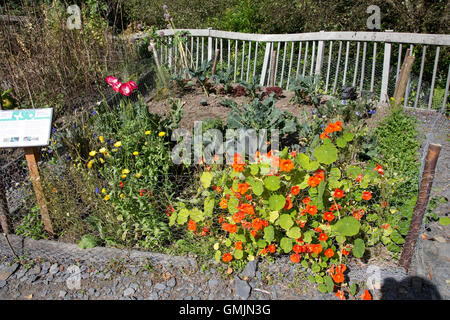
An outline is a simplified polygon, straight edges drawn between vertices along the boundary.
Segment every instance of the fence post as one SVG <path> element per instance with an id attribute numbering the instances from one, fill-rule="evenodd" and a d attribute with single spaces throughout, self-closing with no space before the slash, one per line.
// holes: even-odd
<path id="1" fill-rule="evenodd" d="M 324 49 L 324 42 L 323 40 L 319 40 L 318 43 L 317 55 L 315 71 L 315 75 L 321 75 L 321 71 L 323 63 Z M 321 29 L 320 33 L 324 33 L 323 29 L 322 31 Z"/>
<path id="2" fill-rule="evenodd" d="M 209 27 L 208 30 L 208 57 L 207 55 L 208 62 L 212 60 L 213 54 L 213 43 L 211 35 L 211 27 Z"/>
<path id="3" fill-rule="evenodd" d="M 391 50 L 392 44 L 388 42 L 385 43 L 384 54 L 383 72 L 382 75 L 382 83 L 380 95 L 380 102 L 382 103 L 386 102 L 386 98 L 388 90 L 389 77 L 390 65 Z M 387 30 L 384 32 L 391 32 L 394 30 Z"/>
<path id="4" fill-rule="evenodd" d="M 268 63 L 270 58 L 270 55 L 271 43 L 267 41 L 266 46 L 264 58 L 262 70 L 260 80 L 260 85 L 263 86 L 264 86 L 266 74 L 267 72 Z"/>

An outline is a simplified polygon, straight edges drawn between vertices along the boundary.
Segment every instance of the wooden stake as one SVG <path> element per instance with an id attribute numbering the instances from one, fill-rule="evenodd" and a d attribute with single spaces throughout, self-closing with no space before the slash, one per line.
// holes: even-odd
<path id="1" fill-rule="evenodd" d="M 37 201 L 40 207 L 41 218 L 44 224 L 44 228 L 50 235 L 54 234 L 50 218 L 48 211 L 47 204 L 40 179 L 37 163 L 39 160 L 38 148 L 34 147 L 25 147 L 24 149 L 30 175 Z"/>
<path id="2" fill-rule="evenodd" d="M 274 49 L 272 52 L 272 63 L 270 73 L 269 86 L 273 87 L 275 82 L 275 70 L 276 62 L 275 64 L 276 56 L 276 52 Z"/>
<path id="3" fill-rule="evenodd" d="M 400 105 L 405 94 L 406 89 L 408 81 L 412 68 L 413 63 L 415 59 L 414 55 L 410 55 L 410 49 L 407 49 L 404 61 L 402 65 L 402 66 L 396 86 L 395 92 L 394 95 L 395 103 L 394 101 L 394 106 L 396 109 Z"/>
<path id="4" fill-rule="evenodd" d="M 215 54 L 214 60 L 212 68 L 212 75 L 215 75 L 217 62 L 220 50 L 219 52 L 219 49 L 216 49 Z"/>
<path id="5" fill-rule="evenodd" d="M 437 144 L 430 144 L 425 161 L 423 174 L 422 177 L 417 201 L 413 212 L 409 230 L 406 238 L 401 256 L 399 261 L 399 265 L 407 270 L 409 269 L 414 251 L 416 242 L 423 223 L 423 218 L 427 207 L 434 178 L 436 166 L 440 151 L 442 146 Z"/>
<path id="6" fill-rule="evenodd" d="M 157 68 L 159 74 L 165 88 L 166 87 L 167 89 L 167 85 L 166 80 L 161 68 L 159 61 L 158 54 L 156 49 L 155 44 L 153 40 L 151 40 L 150 43 L 151 49 L 152 47 L 153 54 Z"/>

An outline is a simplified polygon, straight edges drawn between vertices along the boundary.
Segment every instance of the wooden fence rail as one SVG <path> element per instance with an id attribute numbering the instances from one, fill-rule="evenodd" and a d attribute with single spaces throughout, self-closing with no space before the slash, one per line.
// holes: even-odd
<path id="1" fill-rule="evenodd" d="M 450 72 L 450 64 L 448 60 L 440 61 L 443 51 L 448 52 L 450 44 L 450 35 L 402 33 L 389 31 L 381 32 L 321 32 L 290 34 L 253 34 L 223 31 L 210 29 L 198 29 L 160 30 L 171 42 L 176 31 L 189 31 L 184 50 L 190 54 L 190 67 L 197 68 L 203 60 L 213 60 L 215 50 L 219 50 L 219 60 L 218 67 L 233 69 L 233 80 L 238 81 L 247 81 L 256 75 L 260 80 L 260 85 L 267 85 L 271 77 L 270 73 L 273 64 L 275 84 L 287 90 L 297 76 L 321 75 L 326 93 L 335 93 L 343 86 L 356 86 L 359 91 L 375 93 L 381 103 L 386 103 L 386 97 L 393 95 L 400 70 L 403 55 L 410 49 L 410 53 L 418 56 L 416 60 L 420 63 L 418 77 L 409 78 L 403 105 L 417 108 L 446 110 Z M 161 46 L 158 52 L 160 61 L 170 67 L 176 67 L 174 61 L 177 50 L 176 47 Z M 438 74 L 447 74 L 446 84 L 440 102 L 433 101 L 435 87 Z M 276 54 L 273 60 L 271 52 L 275 50 Z M 140 33 L 137 38 L 146 36 Z M 427 59 L 431 54 L 434 59 Z"/>

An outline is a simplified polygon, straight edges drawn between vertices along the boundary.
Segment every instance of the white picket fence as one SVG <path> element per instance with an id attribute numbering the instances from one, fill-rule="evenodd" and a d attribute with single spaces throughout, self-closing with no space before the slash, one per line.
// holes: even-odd
<path id="1" fill-rule="evenodd" d="M 409 79 L 404 105 L 418 108 L 446 110 L 450 75 L 450 64 L 446 61 L 439 63 L 440 52 L 450 48 L 450 35 L 399 33 L 390 31 L 380 32 L 322 32 L 291 34 L 250 34 L 215 30 L 210 29 L 178 29 L 188 32 L 184 50 L 189 53 L 190 67 L 196 68 L 205 60 L 214 59 L 215 50 L 219 50 L 219 67 L 232 68 L 234 81 L 247 81 L 256 75 L 260 77 L 260 85 L 267 85 L 270 78 L 271 65 L 275 63 L 275 84 L 287 90 L 295 77 L 309 75 L 320 75 L 324 83 L 325 93 L 334 93 L 342 87 L 351 85 L 362 91 L 376 93 L 379 98 L 379 102 L 384 103 L 389 93 L 393 93 L 403 59 L 407 49 L 416 54 L 415 64 L 420 63 L 418 78 Z M 446 85 L 437 109 L 435 101 L 433 106 L 433 97 L 438 67 L 447 69 Z M 174 46 L 161 46 L 158 53 L 160 61 L 171 67 L 178 48 Z M 172 41 L 175 30 L 159 30 Z M 425 75 L 424 70 L 433 68 L 432 74 Z M 425 59 L 430 53 L 434 52 L 434 59 Z M 272 61 L 272 50 L 276 50 L 276 59 Z M 410 98 L 411 93 L 416 95 Z"/>

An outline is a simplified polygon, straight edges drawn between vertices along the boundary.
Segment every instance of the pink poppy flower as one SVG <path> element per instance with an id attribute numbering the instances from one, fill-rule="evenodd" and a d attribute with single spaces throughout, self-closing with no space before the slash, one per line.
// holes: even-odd
<path id="1" fill-rule="evenodd" d="M 119 91 L 122 86 L 122 83 L 118 82 L 116 83 L 111 85 L 113 90 L 116 92 L 120 92 Z"/>
<path id="2" fill-rule="evenodd" d="M 112 76 L 109 76 L 105 78 L 106 82 L 110 85 L 113 86 L 115 84 L 119 83 L 119 80 L 116 78 Z"/>
<path id="3" fill-rule="evenodd" d="M 130 85 L 133 90 L 138 88 L 137 84 L 136 83 L 132 81 L 131 81 L 126 82 Z"/>
<path id="4" fill-rule="evenodd" d="M 133 89 L 129 83 L 125 83 L 121 85 L 120 89 L 120 93 L 121 93 L 126 96 L 128 96 L 132 93 Z"/>

